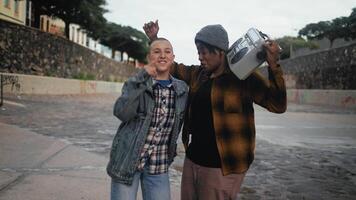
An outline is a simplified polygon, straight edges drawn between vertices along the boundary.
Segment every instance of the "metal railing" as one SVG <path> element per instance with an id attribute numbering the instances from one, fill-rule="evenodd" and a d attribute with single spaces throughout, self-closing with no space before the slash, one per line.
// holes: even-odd
<path id="1" fill-rule="evenodd" d="M 0 96 L 1 94 L 0 108 L 3 104 L 3 76 L 4 75 L 0 74 L 0 80 L 1 84 L 0 82 L 1 86 L 0 87 L 1 87 Z"/>
<path id="2" fill-rule="evenodd" d="M 20 88 L 21 86 L 19 82 L 19 78 L 16 74 L 14 75 L 5 73 L 0 73 L 0 107 L 3 106 L 5 100 L 4 99 L 4 88 L 6 85 L 10 85 L 11 86 L 9 89 L 10 91 L 15 93 L 16 95 L 20 90 Z"/>

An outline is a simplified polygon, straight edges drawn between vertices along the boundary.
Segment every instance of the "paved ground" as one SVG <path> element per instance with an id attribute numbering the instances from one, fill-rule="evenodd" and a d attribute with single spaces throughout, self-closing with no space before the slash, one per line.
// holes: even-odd
<path id="1" fill-rule="evenodd" d="M 241 199 L 356 199 L 356 172 L 354 168 L 356 164 L 356 111 L 347 109 L 316 106 L 305 106 L 290 104 L 287 113 L 282 115 L 271 114 L 256 107 L 257 140 L 255 161 L 249 170 L 242 188 Z M 100 190 L 104 194 L 98 198 L 82 195 L 82 199 L 107 199 L 108 179 L 103 169 L 107 161 L 111 142 L 119 123 L 112 115 L 112 108 L 116 95 L 79 95 L 57 96 L 11 96 L 7 95 L 5 104 L 0 110 L 0 122 L 15 125 L 20 128 L 32 131 L 24 134 L 34 134 L 49 139 L 54 143 L 61 143 L 65 149 L 75 149 L 70 155 L 88 154 L 88 156 L 97 157 L 101 164 L 94 170 L 98 177 L 89 180 L 105 182 Z M 38 185 L 59 181 L 55 178 L 68 176 L 53 174 L 58 171 L 53 172 L 50 167 L 45 167 L 44 171 L 36 168 L 25 169 L 7 166 L 8 160 L 0 158 L 0 176 L 9 181 L 17 180 L 17 174 L 28 185 L 21 191 L 25 194 Z M 178 199 L 179 193 L 181 167 L 184 153 L 181 147 L 179 153 L 170 172 L 174 196 Z M 5 197 L 14 186 L 8 187 L 1 180 L 0 199 L 9 199 Z M 52 173 L 54 178 L 44 183 L 33 177 L 32 172 L 39 176 Z M 80 194 L 81 188 L 78 184 L 58 189 L 62 193 L 68 190 L 68 195 L 77 188 Z M 36 163 L 40 168 L 44 168 L 43 160 Z M 32 176 L 22 176 L 23 172 Z M 82 186 L 90 189 L 90 184 Z M 10 153 L 10 157 L 18 158 Z M 78 173 L 85 169 L 79 168 Z M 56 163 L 61 165 L 61 159 Z M 1 128 L 1 136 L 3 132 Z"/>
<path id="2" fill-rule="evenodd" d="M 57 139 L 40 135 L 25 129 L 19 128 L 15 126 L 0 123 L 1 132 L 0 137 L 0 200 L 44 200 L 83 199 L 93 200 L 109 198 L 109 180 L 105 173 L 105 169 L 102 164 L 107 160 L 103 157 L 86 151 L 80 148 L 61 141 Z"/>

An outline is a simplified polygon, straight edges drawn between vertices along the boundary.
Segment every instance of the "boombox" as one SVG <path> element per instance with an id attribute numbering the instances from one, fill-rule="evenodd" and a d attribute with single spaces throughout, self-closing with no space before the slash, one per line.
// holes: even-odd
<path id="1" fill-rule="evenodd" d="M 229 49 L 227 52 L 227 58 L 229 66 L 232 72 L 241 80 L 245 79 L 259 66 L 266 60 L 266 51 L 263 46 L 269 38 L 267 35 L 258 30 L 254 28 L 250 28 L 245 35 L 237 40 Z"/>

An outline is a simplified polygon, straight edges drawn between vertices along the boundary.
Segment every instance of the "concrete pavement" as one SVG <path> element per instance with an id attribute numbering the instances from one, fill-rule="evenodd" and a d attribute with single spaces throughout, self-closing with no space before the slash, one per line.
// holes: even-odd
<path id="1" fill-rule="evenodd" d="M 108 160 L 103 156 L 88 152 L 80 148 L 55 138 L 37 134 L 31 131 L 11 125 L 0 123 L 0 200 L 65 200 L 63 199 L 72 200 L 94 200 L 109 199 L 110 187 L 110 180 L 106 173 L 105 168 Z M 173 188 L 172 195 L 175 199 L 179 199 L 179 193 L 177 189 Z"/>
<path id="2" fill-rule="evenodd" d="M 105 166 L 107 161 L 104 157 L 91 153 L 85 151 L 79 148 L 54 138 L 43 136 L 27 130 L 10 125 L 0 123 L 0 153 L 1 157 L 0 162 L 0 200 L 15 200 L 19 199 L 36 200 L 46 200 L 51 199 L 55 200 L 72 199 L 109 199 L 109 179 L 105 171 Z"/>
<path id="3" fill-rule="evenodd" d="M 117 95 L 113 94 L 101 95 L 87 94 L 85 95 L 35 95 L 7 96 L 4 105 L 0 110 L 0 122 L 7 124 L 0 125 L 0 200 L 27 199 L 108 199 L 109 186 L 110 182 L 105 172 L 111 141 L 120 122 L 112 116 L 112 107 Z M 255 106 L 256 125 L 257 133 L 255 161 L 248 172 L 241 190 L 241 199 L 264 199 L 268 200 L 285 199 L 297 200 L 302 199 L 355 199 L 356 195 L 355 187 L 356 145 L 355 141 L 356 113 L 354 109 L 305 105 L 289 104 L 287 112 L 281 115 L 266 112 L 262 107 Z M 179 199 L 179 191 L 182 165 L 184 157 L 184 150 L 178 147 L 178 155 L 170 170 L 172 194 L 173 199 Z M 101 159 L 95 163 L 96 158 Z"/>

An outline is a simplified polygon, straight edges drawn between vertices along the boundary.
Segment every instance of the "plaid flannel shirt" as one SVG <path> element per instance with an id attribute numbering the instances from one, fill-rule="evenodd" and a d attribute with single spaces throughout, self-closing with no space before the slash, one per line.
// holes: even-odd
<path id="1" fill-rule="evenodd" d="M 211 95 L 211 100 L 213 124 L 216 137 L 216 141 L 221 161 L 223 175 L 246 172 L 254 159 L 255 143 L 255 126 L 253 102 L 275 113 L 281 113 L 285 112 L 287 104 L 286 97 L 286 89 L 282 70 L 280 66 L 274 69 L 268 68 L 268 79 L 262 76 L 259 72 L 255 71 L 245 80 L 239 80 L 230 70 L 226 65 L 224 73 L 214 79 L 212 84 Z M 200 66 L 187 66 L 175 63 L 171 69 L 172 76 L 176 77 L 186 82 L 190 87 L 189 92 L 188 105 L 184 121 L 182 136 L 183 144 L 187 149 L 189 141 L 189 135 L 193 133 L 191 121 L 191 103 L 201 85 L 209 78 L 209 74 Z"/>
<path id="2" fill-rule="evenodd" d="M 175 93 L 171 83 L 168 87 L 164 87 L 157 83 L 155 83 L 153 88 L 153 92 L 155 100 L 155 106 L 153 116 L 145 143 L 142 151 L 140 157 L 139 165 L 138 166 L 138 170 L 143 170 L 144 166 L 148 167 L 150 174 L 159 174 L 168 172 L 168 145 L 170 140 L 170 136 L 172 131 L 174 122 L 175 114 L 174 110 L 175 106 Z"/>

